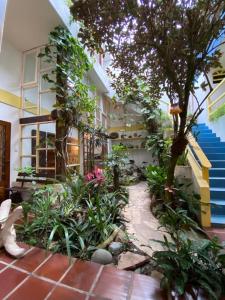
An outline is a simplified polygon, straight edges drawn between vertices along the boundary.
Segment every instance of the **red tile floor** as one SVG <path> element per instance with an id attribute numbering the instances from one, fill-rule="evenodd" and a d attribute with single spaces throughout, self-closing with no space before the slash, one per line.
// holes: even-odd
<path id="1" fill-rule="evenodd" d="M 220 242 L 225 242 L 225 228 L 204 228 L 209 238 L 214 238 L 212 237 L 217 236 L 219 238 Z"/>
<path id="2" fill-rule="evenodd" d="M 113 267 L 99 265 L 91 262 L 73 259 L 70 263 L 68 257 L 58 254 L 53 254 L 41 249 L 25 245 L 27 250 L 26 255 L 22 258 L 17 260 L 10 257 L 2 249 L 0 252 L 0 299 L 21 300 L 40 300 L 44 299 L 57 300 L 104 300 L 108 299 L 123 300 L 139 300 L 143 299 L 160 300 L 167 299 L 160 289 L 158 281 L 153 278 L 131 272 L 119 270 Z"/>

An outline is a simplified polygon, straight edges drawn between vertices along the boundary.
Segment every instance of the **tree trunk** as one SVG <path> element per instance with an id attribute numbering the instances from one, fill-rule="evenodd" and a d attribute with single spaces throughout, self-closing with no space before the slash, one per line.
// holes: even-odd
<path id="1" fill-rule="evenodd" d="M 169 165 L 167 170 L 166 191 L 165 195 L 166 197 L 166 201 L 170 202 L 171 201 L 173 200 L 173 193 L 172 193 L 174 182 L 174 177 L 175 169 L 179 156 L 182 155 L 185 150 L 188 143 L 188 142 L 184 133 L 179 133 L 177 137 L 174 138 L 172 143 L 171 150 L 171 156 L 169 161 Z"/>
<path id="2" fill-rule="evenodd" d="M 120 186 L 119 180 L 119 176 L 120 174 L 118 165 L 115 165 L 113 168 L 113 182 L 114 190 L 118 190 Z"/>

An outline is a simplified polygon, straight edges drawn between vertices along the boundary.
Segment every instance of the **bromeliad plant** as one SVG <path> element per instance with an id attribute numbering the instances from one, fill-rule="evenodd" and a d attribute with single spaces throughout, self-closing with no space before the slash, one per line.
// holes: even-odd
<path id="1" fill-rule="evenodd" d="M 116 192 L 109 192 L 106 187 L 102 182 L 97 188 L 93 189 L 93 187 L 97 183 L 92 181 L 86 182 L 84 178 L 75 176 L 74 178 L 70 177 L 67 182 L 63 185 L 63 189 L 57 193 L 49 186 L 39 190 L 34 195 L 32 203 L 23 202 L 24 209 L 25 221 L 23 225 L 18 228 L 20 233 L 20 238 L 29 244 L 36 245 L 56 252 L 67 253 L 68 256 L 74 256 L 84 258 L 89 258 L 94 249 L 108 238 L 114 230 L 116 226 L 120 226 L 123 222 L 120 214 L 122 209 L 127 202 L 127 195 L 124 191 L 120 190 Z M 96 170 L 98 176 L 100 172 Z"/>
<path id="2" fill-rule="evenodd" d="M 161 282 L 161 287 L 167 290 L 169 295 L 173 295 L 174 299 L 184 299 L 183 296 L 192 297 L 187 299 L 197 300 L 200 296 L 205 296 L 211 300 L 218 300 L 225 295 L 225 275 L 224 271 L 225 265 L 225 254 L 222 252 L 223 246 L 219 244 L 217 239 L 208 240 L 206 239 L 192 240 L 179 232 L 174 237 L 174 239 L 171 243 L 164 235 L 164 241 L 158 242 L 166 249 L 163 251 L 156 251 L 153 255 L 154 268 L 160 271 L 163 275 Z"/>

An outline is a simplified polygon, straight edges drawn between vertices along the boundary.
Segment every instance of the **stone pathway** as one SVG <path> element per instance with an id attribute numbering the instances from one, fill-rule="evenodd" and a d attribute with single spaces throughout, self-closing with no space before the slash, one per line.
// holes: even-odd
<path id="1" fill-rule="evenodd" d="M 151 200 L 147 189 L 147 185 L 144 181 L 137 184 L 129 187 L 128 186 L 129 194 L 129 204 L 125 208 L 124 212 L 124 216 L 128 222 L 126 226 L 127 228 L 127 232 L 132 241 L 136 247 L 143 251 L 150 256 L 151 256 L 154 251 L 158 250 L 162 250 L 162 246 L 158 243 L 150 240 L 152 239 L 163 240 L 163 234 L 162 229 L 159 229 L 160 224 L 156 218 L 152 214 L 150 210 L 150 204 Z"/>

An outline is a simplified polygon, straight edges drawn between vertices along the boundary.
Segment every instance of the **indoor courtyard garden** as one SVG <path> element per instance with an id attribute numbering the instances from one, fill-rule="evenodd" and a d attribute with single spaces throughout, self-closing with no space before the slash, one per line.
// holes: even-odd
<path id="1" fill-rule="evenodd" d="M 0 225 L 0 299 L 22 300 L 142 300 L 225 300 L 225 9 L 224 0 L 74 0 L 66 1 L 42 0 L 1 0 L 0 5 Z"/>

